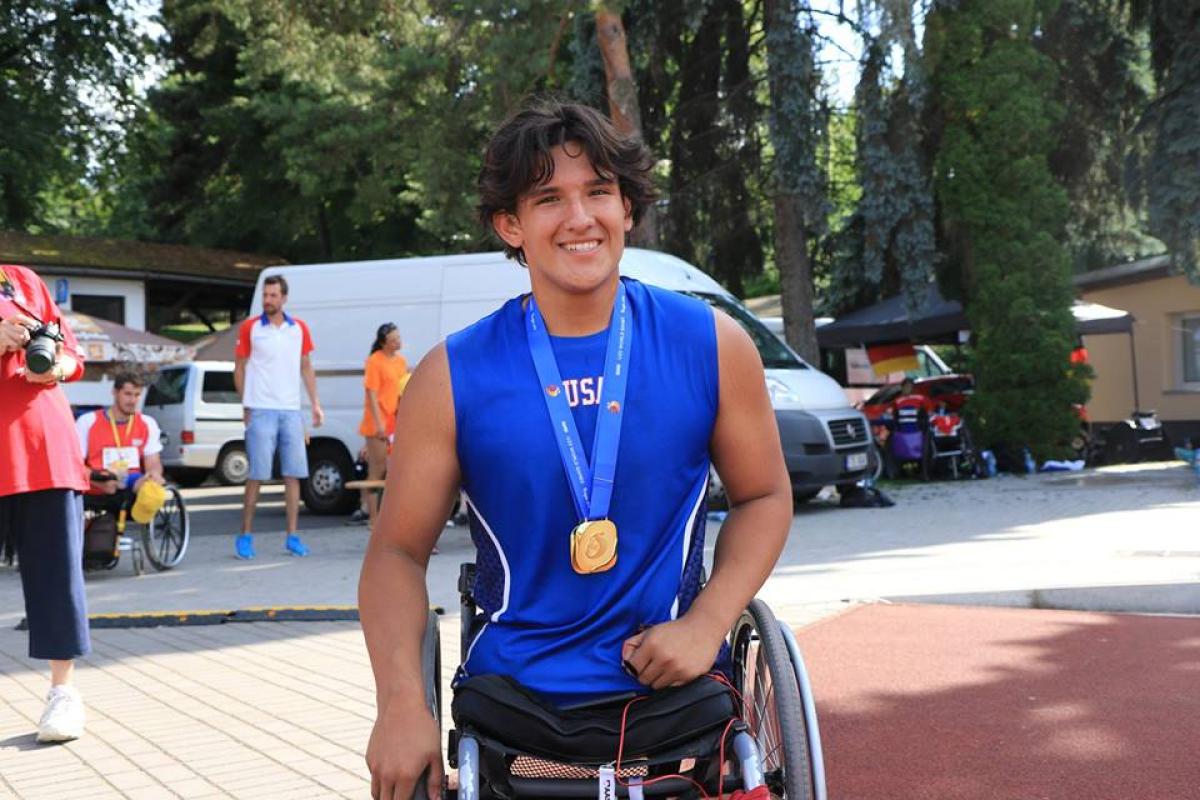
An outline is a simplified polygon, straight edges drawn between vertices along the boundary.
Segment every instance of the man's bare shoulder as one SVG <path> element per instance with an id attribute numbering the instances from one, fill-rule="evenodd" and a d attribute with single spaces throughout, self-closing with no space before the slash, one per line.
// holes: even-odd
<path id="1" fill-rule="evenodd" d="M 734 372 L 743 375 L 763 375 L 763 370 L 761 357 L 752 339 L 743 327 L 729 315 L 720 309 L 713 309 L 713 312 L 721 375 L 724 380 L 727 373 Z"/>
<path id="2" fill-rule="evenodd" d="M 426 424 L 433 419 L 442 424 L 448 422 L 453 427 L 453 403 L 449 362 L 445 341 L 438 344 L 421 359 L 407 384 L 399 406 L 399 423 Z"/>

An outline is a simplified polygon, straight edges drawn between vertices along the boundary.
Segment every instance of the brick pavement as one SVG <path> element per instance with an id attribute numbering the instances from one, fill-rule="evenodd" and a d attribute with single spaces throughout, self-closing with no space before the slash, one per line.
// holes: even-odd
<path id="1" fill-rule="evenodd" d="M 374 716 L 373 680 L 357 623 L 263 623 L 194 627 L 94 631 L 94 653 L 80 664 L 76 681 L 85 697 L 89 716 L 87 737 L 65 746 L 38 747 L 31 732 L 22 732 L 0 741 L 0 795 L 25 798 L 126 797 L 132 798 L 203 797 L 364 797 L 370 789 L 362 756 Z M 45 684 L 43 665 L 12 655 L 24 649 L 24 635 L 7 630 L 0 632 L 0 731 L 30 731 L 41 711 Z"/>

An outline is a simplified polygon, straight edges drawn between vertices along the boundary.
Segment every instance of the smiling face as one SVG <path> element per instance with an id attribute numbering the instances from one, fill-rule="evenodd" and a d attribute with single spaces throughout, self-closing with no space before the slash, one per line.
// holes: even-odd
<path id="1" fill-rule="evenodd" d="M 552 150 L 554 168 L 552 176 L 544 183 L 533 187 L 518 198 L 516 212 L 498 212 L 493 219 L 494 229 L 510 246 L 523 249 L 535 292 L 553 291 L 574 294 L 588 293 L 615 280 L 624 245 L 624 236 L 633 226 L 630 204 L 622 196 L 616 180 L 603 178 L 595 170 L 582 147 L 573 142 Z"/>
<path id="2" fill-rule="evenodd" d="M 392 329 L 386 336 L 383 342 L 383 351 L 390 355 L 398 352 L 402 345 L 401 335 L 398 330 Z"/>

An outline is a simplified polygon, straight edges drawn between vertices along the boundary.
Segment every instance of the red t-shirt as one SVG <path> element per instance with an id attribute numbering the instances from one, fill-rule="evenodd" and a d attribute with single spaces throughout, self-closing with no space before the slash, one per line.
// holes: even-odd
<path id="1" fill-rule="evenodd" d="M 88 488 L 81 451 L 68 401 L 61 388 L 54 384 L 30 384 L 17 372 L 25 367 L 24 350 L 0 354 L 0 496 L 51 489 L 69 489 L 83 491 Z M 75 358 L 78 369 L 66 380 L 75 380 L 83 375 L 83 360 L 74 336 L 63 320 L 44 283 L 28 268 L 0 264 L 0 320 L 20 313 L 45 322 L 58 322 L 65 338 L 64 350 Z"/>

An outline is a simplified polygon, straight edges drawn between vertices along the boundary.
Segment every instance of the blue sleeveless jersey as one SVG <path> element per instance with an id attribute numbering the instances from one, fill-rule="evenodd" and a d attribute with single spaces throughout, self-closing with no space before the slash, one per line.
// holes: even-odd
<path id="1" fill-rule="evenodd" d="M 642 628 L 682 616 L 697 595 L 702 570 L 709 446 L 718 407 L 718 364 L 713 312 L 701 301 L 624 278 L 635 330 L 610 517 L 618 529 L 618 559 L 611 571 L 587 575 L 575 574 L 570 562 L 569 535 L 579 521 L 528 345 L 522 298 L 511 299 L 500 310 L 446 340 L 457 428 L 457 449 L 477 557 L 475 597 L 486 622 L 473 643 L 460 675 L 507 674 L 556 703 L 565 704 L 646 689 L 621 670 L 621 643 Z M 608 332 L 578 338 L 550 337 L 565 391 L 590 462 Z"/>

